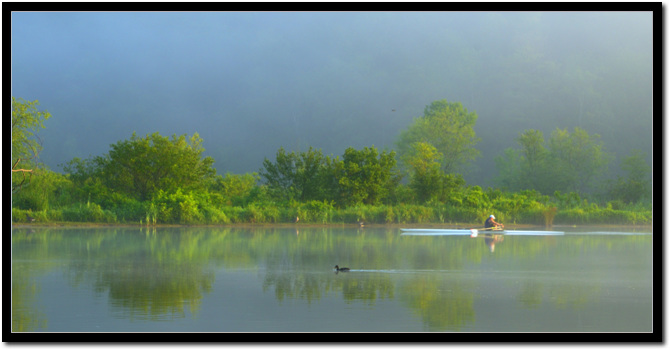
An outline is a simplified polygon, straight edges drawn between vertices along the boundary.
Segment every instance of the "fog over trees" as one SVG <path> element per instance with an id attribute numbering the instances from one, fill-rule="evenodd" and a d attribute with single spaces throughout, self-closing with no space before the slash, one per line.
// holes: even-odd
<path id="1" fill-rule="evenodd" d="M 199 135 L 205 156 L 211 157 L 219 174 L 259 172 L 265 158 L 273 159 L 281 147 L 289 153 L 319 150 L 325 155 L 342 156 L 349 147 L 359 150 L 372 145 L 381 151 L 394 151 L 400 134 L 414 123 L 435 100 L 458 104 L 478 116 L 475 125 L 477 158 L 460 169 L 468 183 L 491 187 L 498 172 L 494 161 L 509 148 L 519 148 L 518 140 L 528 130 L 540 131 L 548 141 L 557 128 L 572 133 L 577 129 L 598 137 L 605 151 L 612 154 L 611 168 L 613 172 L 643 157 L 651 165 L 653 117 L 653 36 L 652 12 L 490 12 L 14 12 L 11 16 L 11 95 L 31 101 L 36 100 L 52 115 L 40 132 L 43 149 L 38 158 L 54 170 L 76 157 L 83 159 L 108 153 L 111 145 L 136 135 Z"/>

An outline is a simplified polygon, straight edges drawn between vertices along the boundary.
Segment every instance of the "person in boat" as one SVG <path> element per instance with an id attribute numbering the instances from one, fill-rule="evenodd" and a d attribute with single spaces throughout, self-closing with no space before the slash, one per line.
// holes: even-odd
<path id="1" fill-rule="evenodd" d="M 495 217 L 494 215 L 490 215 L 486 220 L 484 223 L 484 226 L 485 230 L 491 230 L 500 228 L 501 230 L 504 226 L 503 225 L 495 221 Z"/>

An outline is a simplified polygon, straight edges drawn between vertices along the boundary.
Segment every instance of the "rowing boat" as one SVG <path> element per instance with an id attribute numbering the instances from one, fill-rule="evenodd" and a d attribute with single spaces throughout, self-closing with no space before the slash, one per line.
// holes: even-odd
<path id="1" fill-rule="evenodd" d="M 564 232 L 560 231 L 542 231 L 520 230 L 495 230 L 473 229 L 446 229 L 424 228 L 418 228 L 416 229 L 401 229 L 403 235 L 442 235 L 465 236 L 470 236 L 475 237 L 480 234 L 489 234 L 512 235 L 541 236 L 547 236 L 564 235 Z"/>

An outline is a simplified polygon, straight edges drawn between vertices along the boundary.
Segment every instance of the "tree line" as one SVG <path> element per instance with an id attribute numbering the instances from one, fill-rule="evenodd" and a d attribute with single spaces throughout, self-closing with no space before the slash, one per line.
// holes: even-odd
<path id="1" fill-rule="evenodd" d="M 621 162 L 626 177 L 608 178 L 608 167 L 612 159 L 597 135 L 580 128 L 555 130 L 546 141 L 539 130 L 525 130 L 517 139 L 519 149 L 506 149 L 489 171 L 498 170 L 497 187 L 485 189 L 467 184 L 459 172 L 479 155 L 474 127 L 478 116 L 457 102 L 434 101 L 398 137 L 396 150 L 379 150 L 373 146 L 356 149 L 349 146 L 341 156 L 326 155 L 311 146 L 307 151 L 290 151 L 280 148 L 273 159 L 265 158 L 257 173 L 217 175 L 213 158 L 205 156 L 199 134 L 163 136 L 156 132 L 141 137 L 133 133 L 130 138 L 111 145 L 108 153 L 83 159 L 75 158 L 63 165 L 64 173 L 56 173 L 34 162 L 37 146 L 31 138 L 50 114 L 36 110 L 37 103 L 13 98 L 12 129 L 13 191 L 12 206 L 13 220 L 76 221 L 141 223 L 215 224 L 235 222 L 292 222 L 344 223 L 364 221 L 379 223 L 440 222 L 478 222 L 494 211 L 502 221 L 537 224 L 558 222 L 575 223 L 651 223 L 651 172 L 641 152 L 635 150 Z M 28 167 L 32 177 L 25 179 L 25 172 L 15 172 L 19 160 Z"/>

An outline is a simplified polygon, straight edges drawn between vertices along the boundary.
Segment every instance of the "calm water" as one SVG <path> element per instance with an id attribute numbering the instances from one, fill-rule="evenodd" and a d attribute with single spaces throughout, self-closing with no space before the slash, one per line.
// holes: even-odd
<path id="1" fill-rule="evenodd" d="M 18 332 L 652 332 L 653 235 L 649 234 L 608 233 L 605 229 L 588 232 L 566 232 L 566 236 L 507 236 L 491 250 L 484 237 L 452 236 L 401 236 L 399 228 L 204 228 L 133 228 L 15 228 L 12 233 L 12 331 Z M 352 271 L 335 273 L 333 265 L 348 266 Z"/>

